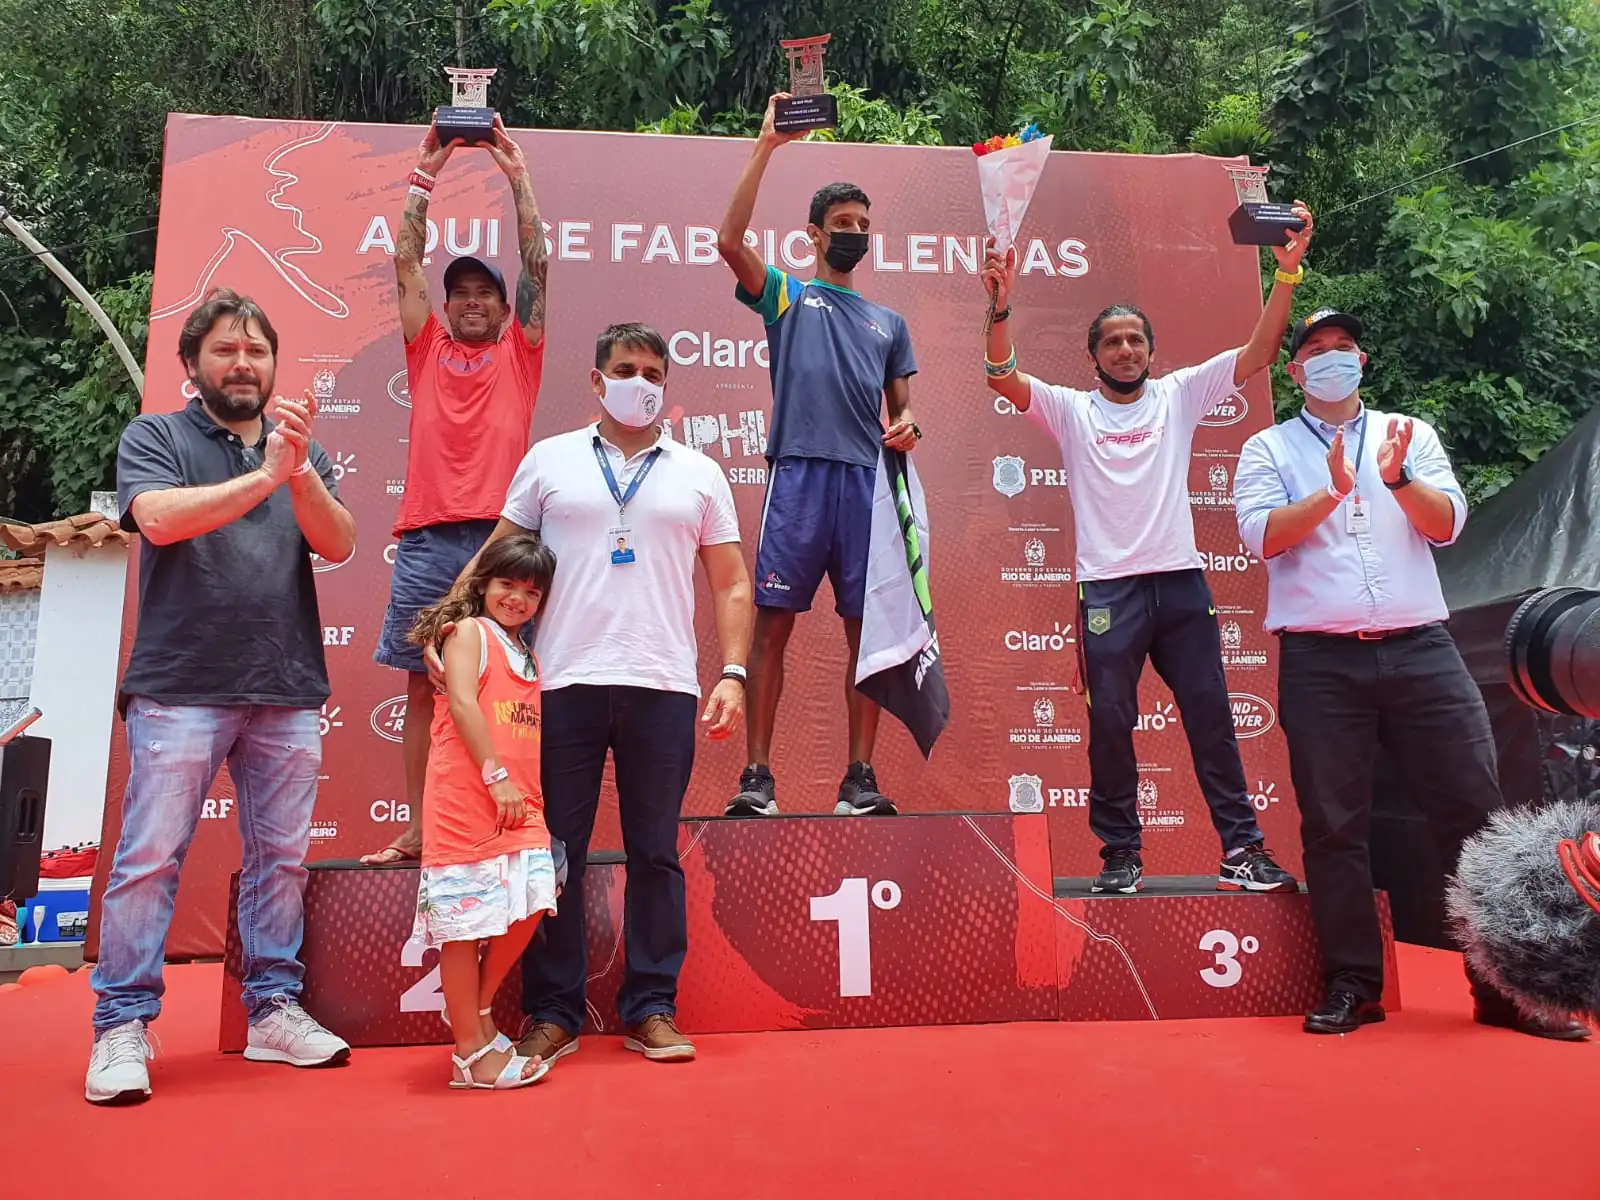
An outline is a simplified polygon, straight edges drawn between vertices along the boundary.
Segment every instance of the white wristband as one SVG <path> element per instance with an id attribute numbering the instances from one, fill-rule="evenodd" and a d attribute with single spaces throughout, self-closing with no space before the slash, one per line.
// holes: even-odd
<path id="1" fill-rule="evenodd" d="M 742 682 L 747 681 L 747 672 L 745 667 L 737 664 L 726 664 L 723 669 L 722 674 L 722 678 L 735 678 Z"/>
<path id="2" fill-rule="evenodd" d="M 1336 502 L 1343 503 L 1352 493 L 1348 491 L 1342 494 L 1336 491 L 1331 483 L 1325 488 L 1329 496 L 1336 500 Z"/>
<path id="3" fill-rule="evenodd" d="M 291 477 L 303 475 L 309 472 L 313 469 L 313 464 L 309 458 L 291 473 Z"/>

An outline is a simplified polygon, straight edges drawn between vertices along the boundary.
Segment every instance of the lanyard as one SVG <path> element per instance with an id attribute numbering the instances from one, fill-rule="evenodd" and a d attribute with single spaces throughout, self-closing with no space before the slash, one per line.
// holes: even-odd
<path id="1" fill-rule="evenodd" d="M 593 451 L 613 497 L 618 504 L 619 524 L 623 522 L 625 515 L 625 506 L 634 497 L 643 481 L 663 452 L 659 445 L 647 457 L 634 474 L 625 492 L 620 489 L 600 439 L 597 435 L 592 442 Z"/>
<path id="2" fill-rule="evenodd" d="M 1354 473 L 1356 480 L 1354 492 L 1359 497 L 1359 475 L 1366 436 L 1369 424 L 1367 412 L 1363 411 L 1356 455 L 1354 462 Z M 1327 449 L 1331 450 L 1333 444 L 1301 413 L 1299 419 L 1318 441 Z"/>

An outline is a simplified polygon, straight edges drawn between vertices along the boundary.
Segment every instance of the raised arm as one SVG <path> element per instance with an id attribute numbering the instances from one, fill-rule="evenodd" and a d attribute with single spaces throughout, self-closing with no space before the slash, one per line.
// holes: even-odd
<path id="1" fill-rule="evenodd" d="M 985 342 L 986 378 L 989 388 L 1008 400 L 1019 413 L 1028 411 L 1031 399 L 1031 378 L 1015 368 L 1015 350 L 1011 335 L 1011 325 L 1008 317 L 994 322 Z M 986 241 L 984 264 L 980 276 L 987 295 L 993 295 L 998 287 L 995 309 L 997 315 L 1008 315 L 1017 262 L 1015 247 L 1010 248 L 1003 256 L 996 247 L 994 237 L 989 237 Z"/>
<path id="2" fill-rule="evenodd" d="M 1278 556 L 1300 544 L 1339 508 L 1355 487 L 1355 471 L 1345 452 L 1343 428 L 1336 432 L 1328 450 L 1329 484 L 1296 502 L 1290 502 L 1283 477 L 1261 435 L 1252 436 L 1243 446 L 1235 473 L 1234 502 L 1241 541 L 1251 553 L 1264 560 Z"/>
<path id="3" fill-rule="evenodd" d="M 762 295 L 766 280 L 766 265 L 757 250 L 747 245 L 745 239 L 764 172 L 774 149 L 802 135 L 794 133 L 780 133 L 774 129 L 776 99 L 788 97 L 785 92 L 771 97 L 751 156 L 739 180 L 724 216 L 718 235 L 718 253 L 730 267 L 746 292 L 754 296 Z"/>
<path id="4" fill-rule="evenodd" d="M 1239 387 L 1247 380 L 1276 361 L 1282 347 L 1283 336 L 1288 324 L 1302 262 L 1313 233 L 1313 216 L 1303 203 L 1297 201 L 1293 210 L 1306 224 L 1300 233 L 1289 232 L 1287 245 L 1272 248 L 1278 263 L 1278 273 L 1261 315 L 1249 341 L 1240 351 L 1235 361 L 1234 386 Z M 1285 282 L 1283 276 L 1295 277 L 1295 282 Z"/>
<path id="5" fill-rule="evenodd" d="M 427 245 L 427 215 L 431 190 L 454 148 L 462 143 L 457 139 L 444 146 L 440 145 L 436 128 L 431 125 L 418 150 L 416 166 L 411 174 L 394 256 L 397 281 L 397 293 L 405 342 L 410 343 L 419 335 L 431 312 L 431 304 L 423 268 Z"/>
<path id="6" fill-rule="evenodd" d="M 543 340 L 547 297 L 548 256 L 542 219 L 535 197 L 524 155 L 520 147 L 506 130 L 501 118 L 496 114 L 494 125 L 494 140 L 489 147 L 491 155 L 510 183 L 517 217 L 519 251 L 522 267 L 515 298 L 516 317 L 529 345 L 537 348 Z"/>

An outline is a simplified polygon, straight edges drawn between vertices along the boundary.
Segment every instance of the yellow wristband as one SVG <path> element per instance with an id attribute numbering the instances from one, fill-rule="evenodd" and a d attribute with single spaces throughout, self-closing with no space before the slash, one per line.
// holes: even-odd
<path id="1" fill-rule="evenodd" d="M 1296 286 L 1302 283 L 1305 277 L 1305 269 L 1302 263 L 1292 275 L 1280 269 L 1276 270 L 1274 275 L 1275 281 L 1291 286 Z"/>

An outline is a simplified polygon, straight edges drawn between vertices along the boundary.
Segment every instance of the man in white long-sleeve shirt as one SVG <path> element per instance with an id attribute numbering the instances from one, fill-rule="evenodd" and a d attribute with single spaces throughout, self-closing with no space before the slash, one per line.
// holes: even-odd
<path id="1" fill-rule="evenodd" d="M 1241 452 L 1233 493 L 1241 539 L 1268 567 L 1266 630 L 1280 636 L 1279 706 L 1301 818 L 1306 880 L 1323 959 L 1326 994 L 1305 1020 L 1307 1033 L 1347 1033 L 1382 1019 L 1383 956 L 1370 867 L 1369 834 L 1374 763 L 1380 744 L 1400 766 L 1445 861 L 1452 869 L 1461 845 L 1504 802 L 1499 789 L 1494 742 L 1483 701 L 1444 625 L 1448 615 L 1430 549 L 1456 540 L 1466 520 L 1466 502 L 1437 434 L 1425 421 L 1368 411 L 1358 390 L 1367 356 L 1358 347 L 1363 328 L 1355 317 L 1324 308 L 1294 324 L 1288 373 L 1307 394 L 1303 411 L 1249 438 Z M 1576 1041 L 1587 1035 L 1582 1024 L 1531 1020 L 1480 979 L 1471 979 L 1477 1021 L 1545 1037 Z"/>

